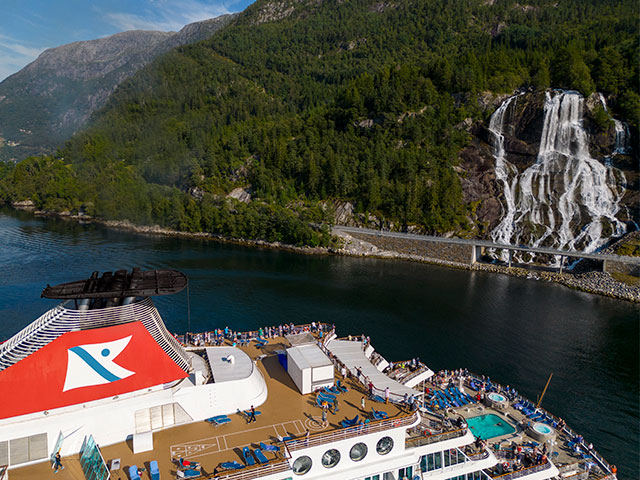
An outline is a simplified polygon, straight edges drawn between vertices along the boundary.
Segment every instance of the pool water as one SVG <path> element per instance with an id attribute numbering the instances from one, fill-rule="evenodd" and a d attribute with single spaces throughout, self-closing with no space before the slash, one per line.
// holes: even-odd
<path id="1" fill-rule="evenodd" d="M 551 434 L 553 430 L 548 426 L 544 424 L 538 423 L 533 424 L 533 429 L 542 434 L 546 435 Z"/>
<path id="2" fill-rule="evenodd" d="M 486 414 L 483 415 L 467 419 L 468 425 L 474 435 L 484 440 L 508 434 L 515 432 L 515 428 L 511 425 L 503 418 L 494 414 Z"/>

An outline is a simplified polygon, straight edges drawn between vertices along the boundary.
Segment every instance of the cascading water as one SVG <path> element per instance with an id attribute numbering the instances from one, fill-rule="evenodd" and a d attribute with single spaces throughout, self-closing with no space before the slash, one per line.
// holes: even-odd
<path id="1" fill-rule="evenodd" d="M 578 92 L 546 92 L 543 130 L 536 162 L 521 173 L 506 158 L 504 148 L 504 119 L 516 97 L 508 98 L 491 117 L 489 129 L 492 135 L 497 177 L 504 186 L 505 212 L 502 221 L 491 233 L 492 240 L 498 243 L 553 247 L 559 249 L 593 251 L 606 243 L 609 237 L 623 234 L 627 227 L 614 216 L 619 210 L 619 203 L 624 193 L 625 177 L 619 170 L 601 163 L 590 156 L 588 148 L 588 135 L 582 124 L 584 99 Z"/>

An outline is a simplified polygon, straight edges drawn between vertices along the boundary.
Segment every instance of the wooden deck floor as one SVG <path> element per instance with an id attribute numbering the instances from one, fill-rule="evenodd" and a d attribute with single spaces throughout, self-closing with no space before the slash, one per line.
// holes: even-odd
<path id="1" fill-rule="evenodd" d="M 339 421 L 357 416 L 370 419 L 373 403 L 366 399 L 365 409 L 361 410 L 361 398 L 365 396 L 364 387 L 354 380 L 346 380 L 349 391 L 338 396 L 339 409 L 336 414 L 329 413 L 327 423 L 322 422 L 321 409 L 317 406 L 314 395 L 301 395 L 273 352 L 285 346 L 275 339 L 266 349 L 260 350 L 253 346 L 242 348 L 253 358 L 263 357 L 256 362 L 266 381 L 268 389 L 268 399 L 264 404 L 256 407 L 261 413 L 255 422 L 248 424 L 246 418 L 239 413 L 229 414 L 232 422 L 216 427 L 202 421 L 153 432 L 154 451 L 134 455 L 131 442 L 124 442 L 108 446 L 101 446 L 101 451 L 107 463 L 116 458 L 121 458 L 121 469 L 112 473 L 113 480 L 129 479 L 128 470 L 131 465 L 147 468 L 141 478 L 148 478 L 149 461 L 157 459 L 163 480 L 174 478 L 176 469 L 173 460 L 181 457 L 201 463 L 204 473 L 211 473 L 221 462 L 232 461 L 243 463 L 242 446 L 259 447 L 259 442 L 272 443 L 284 436 L 304 437 L 308 429 L 311 438 L 317 433 L 341 429 Z M 28 480 L 49 478 L 83 480 L 84 476 L 81 470 L 78 455 L 62 458 L 65 469 L 54 475 L 48 462 L 11 470 L 10 480 Z M 390 418 L 405 414 L 397 405 L 376 403 L 374 408 L 387 412 Z M 268 459 L 273 460 L 276 454 L 265 452 Z"/>

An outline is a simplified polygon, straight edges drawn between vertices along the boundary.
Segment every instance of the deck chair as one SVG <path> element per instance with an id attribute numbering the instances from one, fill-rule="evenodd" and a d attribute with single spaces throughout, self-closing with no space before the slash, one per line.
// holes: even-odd
<path id="1" fill-rule="evenodd" d="M 200 463 L 191 461 L 185 459 L 181 457 L 179 460 L 179 466 L 182 468 L 193 468 L 195 469 L 200 467 Z"/>
<path id="2" fill-rule="evenodd" d="M 159 463 L 155 460 L 151 460 L 149 466 L 149 473 L 151 480 L 160 480 L 160 474 L 158 464 Z"/>
<path id="3" fill-rule="evenodd" d="M 251 466 L 255 465 L 255 460 L 249 448 L 245 446 L 242 450 L 243 454 L 244 460 L 247 466 Z"/>
<path id="4" fill-rule="evenodd" d="M 343 392 L 336 387 L 334 386 L 331 387 L 324 387 L 324 391 L 327 393 L 337 395 Z"/>
<path id="5" fill-rule="evenodd" d="M 245 468 L 245 466 L 235 461 L 230 461 L 232 462 L 222 462 L 221 465 L 223 468 L 233 470 L 238 470 L 244 468 Z"/>
<path id="6" fill-rule="evenodd" d="M 340 380 L 337 380 L 337 382 L 336 387 L 341 391 L 344 393 L 348 392 L 348 388 L 347 387 L 342 385 Z"/>
<path id="7" fill-rule="evenodd" d="M 265 451 L 279 452 L 280 451 L 280 447 L 272 445 L 268 445 L 263 442 L 260 442 L 260 448 Z"/>
<path id="8" fill-rule="evenodd" d="M 335 399 L 336 397 L 336 395 L 329 390 L 328 391 L 327 387 L 324 387 L 323 391 L 319 392 L 318 395 L 320 395 L 328 397 Z"/>
<path id="9" fill-rule="evenodd" d="M 206 423 L 207 422 L 212 425 L 217 426 L 227 423 L 231 422 L 231 419 L 226 415 L 219 415 L 217 416 L 211 417 L 206 419 Z"/>
<path id="10" fill-rule="evenodd" d="M 254 454 L 255 456 L 261 464 L 265 464 L 268 463 L 268 460 L 261 450 L 258 448 L 254 450 Z"/>
<path id="11" fill-rule="evenodd" d="M 141 478 L 138 474 L 138 467 L 135 465 L 133 465 L 129 467 L 129 474 L 130 480 L 141 480 Z"/>
<path id="12" fill-rule="evenodd" d="M 388 414 L 385 412 L 375 410 L 373 407 L 371 408 L 373 416 L 375 420 L 387 419 L 388 418 Z"/>

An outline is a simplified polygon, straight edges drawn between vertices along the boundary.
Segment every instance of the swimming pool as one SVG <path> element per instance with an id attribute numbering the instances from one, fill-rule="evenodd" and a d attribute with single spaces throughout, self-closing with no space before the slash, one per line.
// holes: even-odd
<path id="1" fill-rule="evenodd" d="M 484 440 L 508 434 L 515 432 L 515 428 L 504 419 L 504 418 L 494 414 L 487 414 L 467 419 L 468 425 L 474 435 Z"/>

